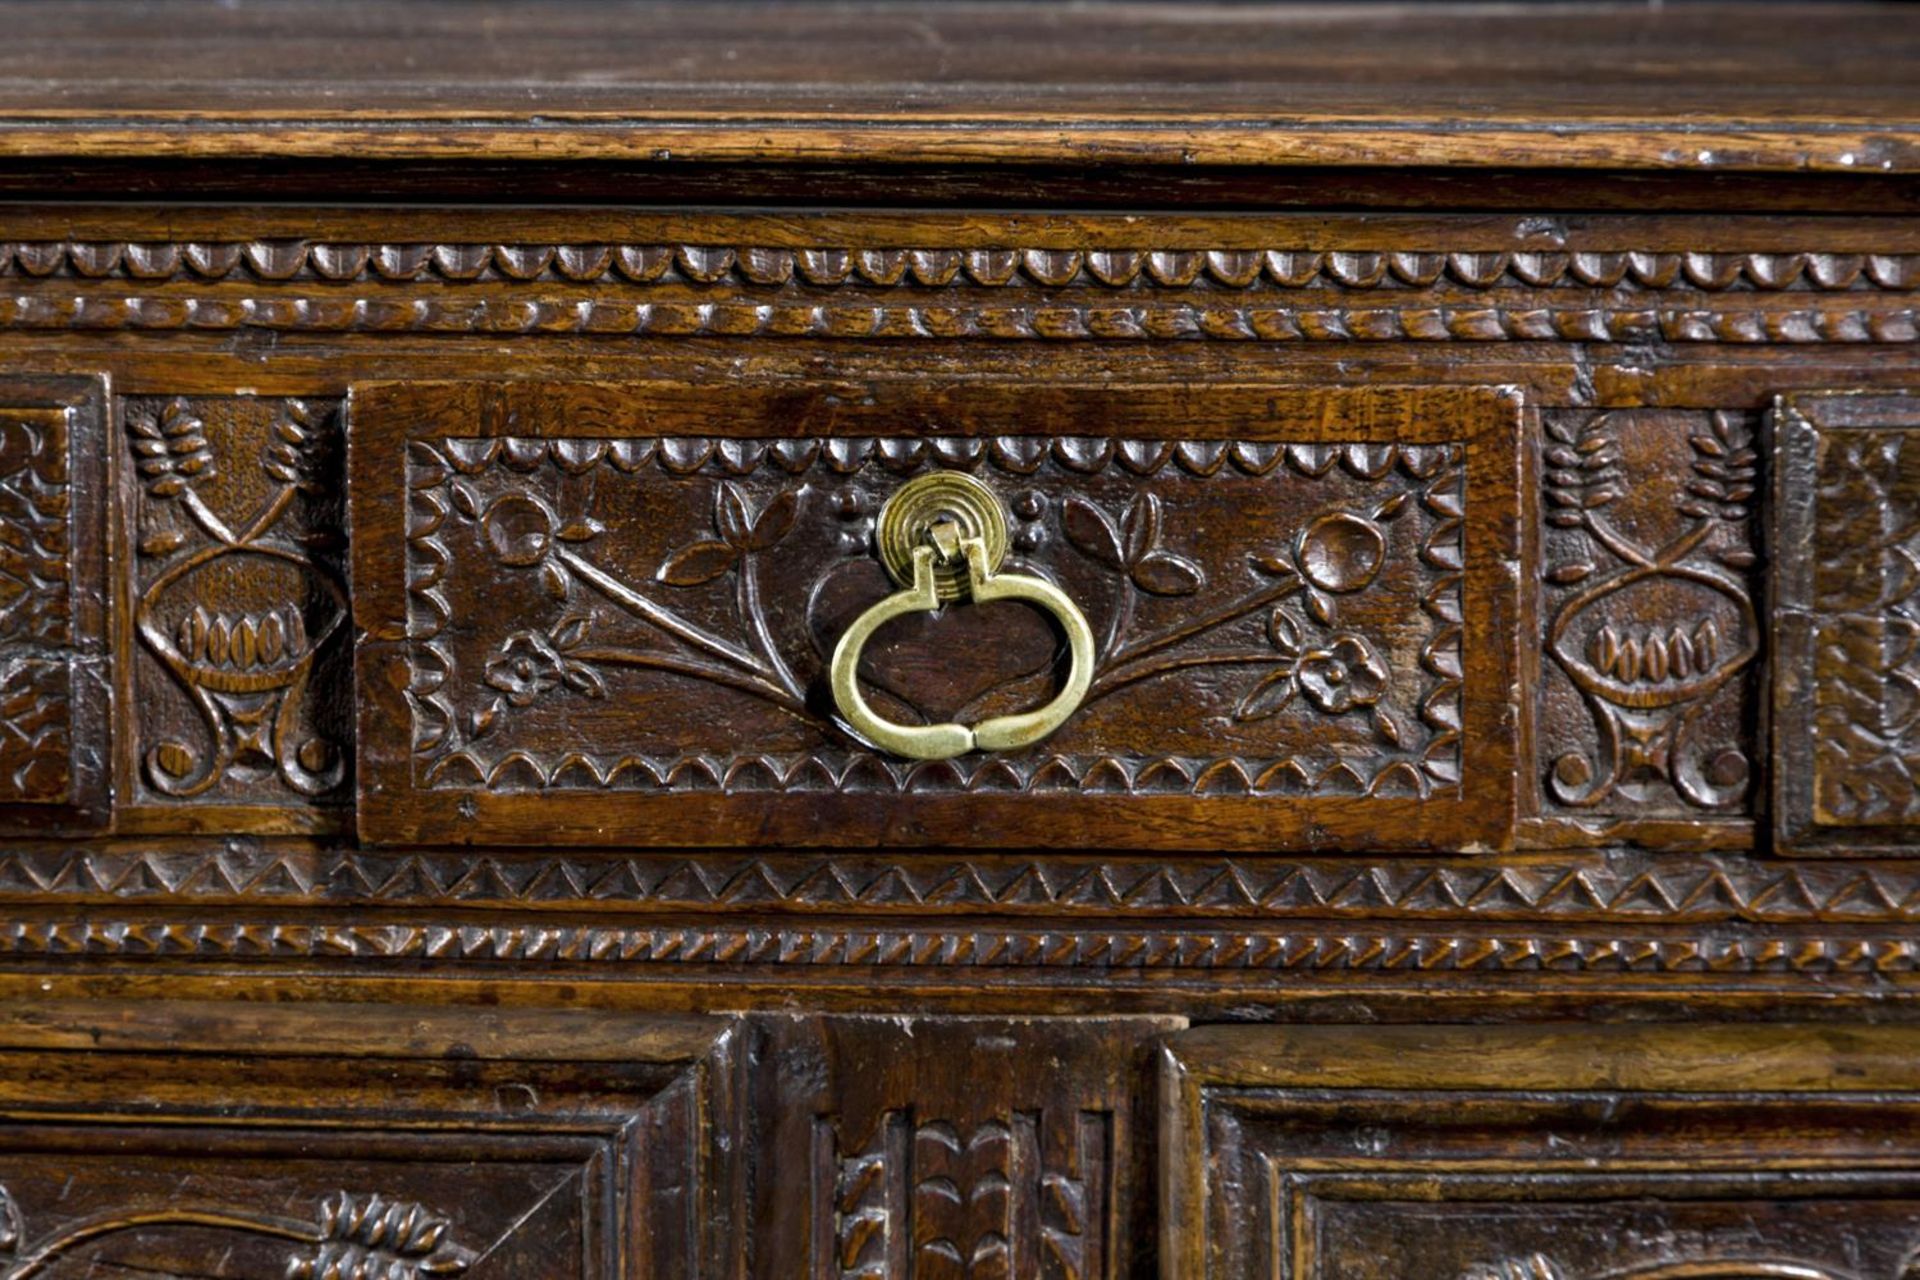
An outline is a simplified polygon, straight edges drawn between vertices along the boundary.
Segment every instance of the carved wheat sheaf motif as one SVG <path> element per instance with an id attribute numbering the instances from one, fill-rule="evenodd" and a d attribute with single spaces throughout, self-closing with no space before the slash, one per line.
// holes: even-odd
<path id="1" fill-rule="evenodd" d="M 172 1202 L 151 1208 L 130 1208 L 86 1218 L 36 1236 L 30 1235 L 18 1204 L 4 1186 L 0 1186 L 0 1280 L 29 1280 L 56 1266 L 64 1257 L 116 1236 L 190 1229 L 261 1237 L 288 1242 L 284 1275 L 290 1280 L 417 1280 L 460 1275 L 468 1270 L 475 1255 L 451 1239 L 451 1221 L 419 1204 L 342 1191 L 323 1199 L 311 1220 L 213 1207 L 193 1207 Z"/>
<path id="2" fill-rule="evenodd" d="M 1576 724 L 1551 684 L 1547 689 L 1545 747 L 1552 757 L 1546 785 L 1553 800 L 1565 808 L 1642 814 L 1732 809 L 1746 799 L 1752 767 L 1746 732 L 1747 673 L 1758 657 L 1761 632 L 1750 577 L 1756 561 L 1751 529 L 1758 459 L 1752 423 L 1744 414 L 1619 411 L 1602 414 L 1546 414 L 1545 478 L 1548 604 L 1545 649 L 1585 708 L 1591 727 Z M 1653 472 L 1677 467 L 1676 452 L 1688 463 L 1682 478 L 1662 482 Z"/>
<path id="3" fill-rule="evenodd" d="M 720 440 L 449 438 L 409 446 L 409 568 L 415 773 L 429 787 L 853 791 L 1024 790 L 1428 796 L 1459 785 L 1464 494 L 1460 445 L 1276 444 L 1076 438 Z M 1092 687 L 1058 749 L 954 763 L 902 764 L 867 750 L 821 706 L 822 658 L 848 620 L 888 588 L 870 552 L 874 512 L 902 478 L 935 466 L 981 471 L 1008 492 L 1015 554 L 1084 601 L 1099 637 Z M 882 657 L 866 677 L 896 716 L 973 718 L 1030 701 L 1052 681 L 1059 646 L 1040 624 L 1013 614 L 964 649 L 976 662 L 950 678 L 945 706 L 922 703 L 924 679 Z M 1129 731 L 1116 710 L 1147 685 L 1195 700 L 1143 753 L 1073 751 L 1073 729 L 1091 723 L 1088 740 L 1125 742 Z M 701 741 L 690 682 L 755 708 L 752 755 L 717 751 Z M 1262 539 L 1217 549 L 1190 542 L 1227 491 L 1265 507 Z M 464 614 L 480 598 L 523 600 L 526 625 L 499 632 Z M 643 689 L 654 691 L 648 734 L 606 721 Z M 596 751 L 594 742 L 638 737 L 639 749 Z M 558 745 L 560 715 L 573 726 Z"/>
<path id="4" fill-rule="evenodd" d="M 173 399 L 125 402 L 125 433 L 140 494 L 134 517 L 134 626 L 143 646 L 184 697 L 189 714 L 171 722 L 148 705 L 141 779 L 156 795 L 169 799 L 270 794 L 280 786 L 309 798 L 334 793 L 346 777 L 346 744 L 315 728 L 310 701 L 316 665 L 337 655 L 348 614 L 347 588 L 335 564 L 343 540 L 326 504 L 338 502 L 337 460 L 342 442 L 337 402 Z"/>
<path id="5" fill-rule="evenodd" d="M 1042 1116 L 1027 1111 L 965 1127 L 937 1119 L 917 1123 L 905 1111 L 888 1111 L 864 1147 L 845 1152 L 836 1126 L 825 1117 L 816 1122 L 815 1141 L 827 1179 L 816 1190 L 816 1252 L 831 1258 L 832 1274 L 847 1280 L 987 1280 L 1027 1275 L 1086 1280 L 1100 1274 L 1102 1209 L 1110 1192 L 1102 1142 L 1109 1117 L 1103 1113 L 1080 1112 L 1060 1138 L 1069 1147 L 1067 1160 L 1057 1165 L 1043 1156 Z"/>

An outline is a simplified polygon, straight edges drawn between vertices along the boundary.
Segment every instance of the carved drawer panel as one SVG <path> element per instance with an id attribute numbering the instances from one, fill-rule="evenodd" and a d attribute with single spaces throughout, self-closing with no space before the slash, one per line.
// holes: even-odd
<path id="1" fill-rule="evenodd" d="M 14 1007 L 0 1022 L 0 1278 L 152 1275 L 408 1280 L 450 1276 L 553 1279 L 717 1275 L 737 1247 L 740 1217 L 731 1153 L 737 1148 L 733 1035 L 722 1020 L 332 1006 L 111 1005 L 56 1002 Z"/>
<path id="2" fill-rule="evenodd" d="M 1748 1279 L 1908 1280 L 1920 1266 L 1920 1041 L 1914 1029 L 1698 1025 L 1669 1027 L 1205 1028 L 1172 1036 L 1163 1061 L 1165 1275 L 1360 1280 L 1441 1277 L 1451 1280 Z"/>
<path id="3" fill-rule="evenodd" d="M 369 840 L 609 843 L 940 843 L 1253 847 L 1317 844 L 1468 848 L 1504 842 L 1513 819 L 1519 398 L 1501 389 L 1332 390 L 877 382 L 761 385 L 380 384 L 354 390 L 350 471 L 359 667 L 360 833 Z M 1033 747 L 914 762 L 877 750 L 852 733 L 827 687 L 828 656 L 854 619 L 894 589 L 873 550 L 875 513 L 907 480 L 943 470 L 982 481 L 1007 512 L 1010 569 L 1054 583 L 1083 611 L 1093 646 L 1085 698 L 1060 730 Z M 896 622 L 863 651 L 862 689 L 885 717 L 906 724 L 1003 716 L 1045 702 L 1062 677 L 1062 641 L 1041 610 L 999 601 Z"/>

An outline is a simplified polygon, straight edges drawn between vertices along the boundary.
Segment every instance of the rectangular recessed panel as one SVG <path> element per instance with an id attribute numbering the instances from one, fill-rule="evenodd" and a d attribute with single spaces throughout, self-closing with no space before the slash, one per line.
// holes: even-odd
<path id="1" fill-rule="evenodd" d="M 1782 397 L 1774 422 L 1775 478 L 1773 587 L 1778 650 L 1774 673 L 1775 839 L 1798 853 L 1910 849 L 1920 835 L 1920 602 L 1920 396 L 1893 392 L 1830 392 Z"/>
<path id="2" fill-rule="evenodd" d="M 941 388 L 881 383 L 760 386 L 464 384 L 362 386 L 353 395 L 351 489 L 362 723 L 361 832 L 373 840 L 684 844 L 778 842 L 1181 847 L 1484 846 L 1504 840 L 1512 812 L 1518 397 L 1489 388 L 1311 392 L 1252 387 L 988 385 Z M 1033 747 L 933 761 L 899 759 L 855 734 L 828 689 L 829 654 L 853 620 L 897 588 L 874 552 L 877 513 L 904 483 L 939 470 L 960 471 L 987 486 L 1008 519 L 1008 572 L 1047 579 L 1074 601 L 1094 636 L 1088 693 L 1061 728 Z M 861 687 L 878 714 L 895 723 L 977 722 L 1047 703 L 1065 675 L 1063 628 L 1029 604 L 964 602 L 890 623 L 865 649 Z"/>
<path id="3" fill-rule="evenodd" d="M 1920 1119 L 1911 1030 L 1695 1024 L 1684 1027 L 1205 1027 L 1171 1037 L 1164 1062 L 1162 1274 L 1182 1278 L 1270 1275 L 1295 1280 L 1708 1280 L 1903 1280 L 1920 1260 Z"/>
<path id="4" fill-rule="evenodd" d="M 0 825 L 42 831 L 54 826 L 90 827 L 104 820 L 108 797 L 107 692 L 101 554 L 103 386 L 91 378 L 0 378 Z"/>

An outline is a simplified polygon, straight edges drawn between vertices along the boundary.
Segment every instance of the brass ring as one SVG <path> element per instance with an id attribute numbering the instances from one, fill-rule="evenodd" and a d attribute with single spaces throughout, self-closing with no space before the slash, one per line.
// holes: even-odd
<path id="1" fill-rule="evenodd" d="M 1009 750 L 1028 746 L 1052 733 L 1077 709 L 1092 681 L 1095 643 L 1087 619 L 1069 597 L 1052 583 L 1026 575 L 993 573 L 991 551 L 981 537 L 963 537 L 958 545 L 967 569 L 967 586 L 974 601 L 1025 600 L 1047 609 L 1059 620 L 1068 638 L 1071 660 L 1066 683 L 1053 699 L 1036 711 L 990 718 L 973 727 L 951 722 L 920 726 L 903 725 L 884 719 L 871 709 L 859 687 L 857 669 L 863 645 L 886 623 L 905 614 L 941 608 L 935 546 L 921 544 L 911 550 L 912 580 L 906 588 L 883 599 L 857 618 L 837 642 L 831 661 L 831 686 L 835 701 L 850 726 L 863 738 L 891 754 L 917 759 L 948 759 L 973 750 Z"/>

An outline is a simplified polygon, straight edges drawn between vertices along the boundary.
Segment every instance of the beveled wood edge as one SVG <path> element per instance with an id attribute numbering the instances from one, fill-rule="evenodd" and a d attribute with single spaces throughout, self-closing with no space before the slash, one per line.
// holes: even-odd
<path id="1" fill-rule="evenodd" d="M 552 1009 L 520 1009 L 299 1002 L 283 1004 L 211 1000 L 162 1000 L 14 999 L 0 1004 L 0 1051 L 154 1052 L 160 1046 L 170 1053 L 232 1055 L 239 1046 L 257 1056 L 430 1059 L 443 1058 L 520 1062 L 561 1061 L 675 1065 L 699 1062 L 720 1047 L 735 1024 L 731 1018 Z"/>
<path id="2" fill-rule="evenodd" d="M 1688 1023 L 1653 1025 L 1203 1027 L 1176 1034 L 1164 1042 L 1162 1080 L 1190 1104 L 1210 1089 L 1628 1090 L 1707 1092 L 1830 1092 L 1864 1090 L 1920 1090 L 1920 1026 L 1874 1025 Z"/>
<path id="3" fill-rule="evenodd" d="M 1039 122 L 960 113 L 941 119 L 793 113 L 769 120 L 726 111 L 665 115 L 548 111 L 539 124 L 507 118 L 447 118 L 415 110 L 382 117 L 363 112 L 135 112 L 112 116 L 86 111 L 52 109 L 0 115 L 0 156 L 16 158 L 477 160 L 674 161 L 760 166 L 812 162 L 858 165 L 998 164 L 1296 166 L 1612 169 L 1624 171 L 1896 174 L 1915 172 L 1920 119 L 1903 118 L 1805 120 L 1731 117 L 1700 125 L 1660 119 L 1414 117 L 1222 115 L 1195 119 L 1096 117 Z"/>

